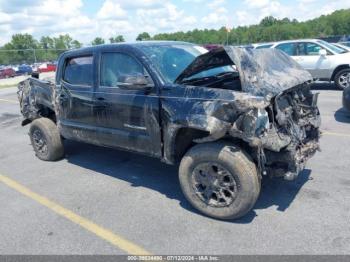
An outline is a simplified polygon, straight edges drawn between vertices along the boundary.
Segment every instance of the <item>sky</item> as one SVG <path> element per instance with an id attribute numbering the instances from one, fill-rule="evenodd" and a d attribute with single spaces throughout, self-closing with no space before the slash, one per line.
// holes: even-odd
<path id="1" fill-rule="evenodd" d="M 18 33 L 29 33 L 39 40 L 41 36 L 55 36 L 68 33 L 74 38 L 87 45 L 97 36 L 106 39 L 120 34 L 124 36 L 127 41 L 134 41 L 138 34 L 145 31 L 152 35 L 165 32 L 187 31 L 193 29 L 212 28 L 217 29 L 223 26 L 236 27 L 240 25 L 249 25 L 258 23 L 264 17 L 270 15 L 279 18 L 287 17 L 291 19 L 295 18 L 302 21 L 314 18 L 324 14 L 328 14 L 338 9 L 350 8 L 350 0 L 244 0 L 240 1 L 230 0 L 104 0 L 0 0 L 0 46 L 11 40 L 11 35 Z"/>

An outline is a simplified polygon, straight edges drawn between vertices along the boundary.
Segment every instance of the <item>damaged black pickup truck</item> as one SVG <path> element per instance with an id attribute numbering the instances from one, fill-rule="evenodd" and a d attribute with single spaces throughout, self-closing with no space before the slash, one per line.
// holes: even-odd
<path id="1" fill-rule="evenodd" d="M 38 159 L 54 161 L 64 156 L 63 139 L 80 141 L 102 146 L 137 152 L 156 157 L 169 164 L 179 164 L 179 177 L 182 190 L 189 202 L 204 214 L 221 219 L 231 219 L 241 217 L 253 207 L 259 195 L 261 176 L 282 177 L 288 180 L 294 179 L 305 166 L 306 162 L 319 148 L 319 135 L 320 117 L 317 105 L 317 94 L 313 95 L 310 90 L 312 76 L 286 55 L 278 50 L 272 49 L 249 50 L 231 47 L 218 48 L 209 52 L 200 46 L 181 42 L 149 42 L 104 45 L 65 52 L 59 59 L 55 81 L 43 81 L 33 77 L 19 84 L 18 96 L 24 120 L 23 125 L 31 122 L 30 133 L 31 141 Z"/>

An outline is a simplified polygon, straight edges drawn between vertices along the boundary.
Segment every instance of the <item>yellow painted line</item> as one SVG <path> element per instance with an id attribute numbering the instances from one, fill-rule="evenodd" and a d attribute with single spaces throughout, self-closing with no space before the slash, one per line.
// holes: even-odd
<path id="1" fill-rule="evenodd" d="M 325 135 L 330 135 L 344 137 L 350 137 L 350 134 L 338 133 L 334 132 L 322 131 L 322 134 Z"/>
<path id="2" fill-rule="evenodd" d="M 15 100 L 1 99 L 0 97 L 0 101 L 5 102 L 13 103 L 18 104 L 19 102 Z"/>
<path id="3" fill-rule="evenodd" d="M 77 224 L 101 238 L 118 248 L 130 254 L 135 255 L 150 255 L 152 254 L 139 246 L 112 232 L 75 213 L 44 197 L 34 192 L 22 185 L 6 176 L 0 174 L 0 181 L 6 185 L 11 188 L 44 206 L 48 208 L 56 213 L 72 222 Z"/>

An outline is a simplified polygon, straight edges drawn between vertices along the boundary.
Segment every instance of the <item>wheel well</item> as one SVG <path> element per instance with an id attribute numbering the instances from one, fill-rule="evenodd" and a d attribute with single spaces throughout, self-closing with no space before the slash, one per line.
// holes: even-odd
<path id="1" fill-rule="evenodd" d="M 45 117 L 51 119 L 55 124 L 56 122 L 56 116 L 54 111 L 48 107 L 43 105 L 39 105 L 39 114 L 41 117 Z"/>
<path id="2" fill-rule="evenodd" d="M 196 144 L 193 140 L 205 137 L 209 135 L 209 133 L 210 132 L 201 130 L 190 128 L 180 128 L 177 133 L 174 142 L 174 158 L 175 162 L 179 162 L 184 155 L 188 150 L 190 148 Z"/>
<path id="3" fill-rule="evenodd" d="M 344 65 L 340 65 L 334 69 L 331 79 L 331 81 L 333 81 L 337 73 L 341 70 L 345 69 L 350 68 L 350 66 L 345 64 Z"/>

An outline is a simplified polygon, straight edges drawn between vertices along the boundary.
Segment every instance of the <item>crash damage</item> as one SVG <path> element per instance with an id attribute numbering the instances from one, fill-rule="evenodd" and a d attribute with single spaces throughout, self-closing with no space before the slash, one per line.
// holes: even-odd
<path id="1" fill-rule="evenodd" d="M 179 77 L 176 82 L 190 84 L 185 79 L 204 70 L 221 66 L 230 65 L 234 66 L 237 70 L 240 82 L 239 90 L 234 86 L 231 91 L 213 88 L 210 91 L 215 93 L 214 100 L 207 103 L 195 103 L 190 112 L 191 117 L 189 125 L 207 132 L 207 136 L 194 139 L 196 143 L 208 142 L 230 137 L 247 144 L 250 148 L 249 152 L 254 158 L 261 174 L 268 175 L 272 177 L 283 177 L 288 180 L 295 179 L 300 171 L 304 169 L 306 162 L 319 148 L 319 140 L 320 134 L 319 129 L 321 121 L 317 105 L 318 94 L 314 94 L 310 91 L 311 75 L 286 55 L 278 50 L 257 50 L 253 51 L 230 47 L 225 47 L 203 55 L 197 58 Z M 195 119 L 195 117 L 195 111 L 200 112 Z"/>

